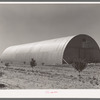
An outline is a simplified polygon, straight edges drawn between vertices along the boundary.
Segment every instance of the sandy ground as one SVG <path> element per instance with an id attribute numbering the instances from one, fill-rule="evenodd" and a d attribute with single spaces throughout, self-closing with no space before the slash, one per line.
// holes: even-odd
<path id="1" fill-rule="evenodd" d="M 78 74 L 78 72 L 70 65 L 68 65 L 64 67 L 46 66 L 36 66 L 33 70 L 33 72 L 32 73 L 32 68 L 29 66 L 9 66 L 7 69 L 4 65 L 0 65 L 0 89 L 100 89 L 100 65 L 93 65 L 87 66 L 87 67 L 81 74 L 81 79 L 79 79 Z"/>

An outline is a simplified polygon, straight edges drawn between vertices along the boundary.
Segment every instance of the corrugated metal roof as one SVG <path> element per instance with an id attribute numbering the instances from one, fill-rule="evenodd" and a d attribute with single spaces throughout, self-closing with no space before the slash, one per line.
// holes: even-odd
<path id="1" fill-rule="evenodd" d="M 26 61 L 28 62 L 32 59 L 30 58 L 34 58 L 38 64 L 44 63 L 48 65 L 62 64 L 62 60 L 63 54 L 65 48 L 68 43 L 74 36 L 67 36 L 69 37 L 64 37 L 55 39 L 49 40 L 38 42 L 26 44 L 14 46 L 9 47 L 5 50 L 1 56 L 1 59 L 9 61 L 16 61 L 21 62 Z"/>

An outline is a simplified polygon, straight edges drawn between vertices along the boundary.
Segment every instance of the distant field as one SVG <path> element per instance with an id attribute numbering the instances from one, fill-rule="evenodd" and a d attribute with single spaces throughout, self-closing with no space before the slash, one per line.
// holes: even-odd
<path id="1" fill-rule="evenodd" d="M 7 69 L 4 65 L 0 65 L 0 88 L 3 89 L 100 89 L 100 65 L 88 65 L 87 67 L 81 74 L 82 77 L 81 80 L 79 80 L 78 73 L 71 65 L 63 66 L 65 67 L 45 66 L 37 66 L 35 67 L 33 72 L 32 73 L 32 68 L 29 66 L 9 66 Z"/>

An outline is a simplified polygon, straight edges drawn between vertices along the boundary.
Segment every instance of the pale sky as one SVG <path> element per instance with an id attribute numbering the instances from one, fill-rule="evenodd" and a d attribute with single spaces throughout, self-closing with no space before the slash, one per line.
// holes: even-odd
<path id="1" fill-rule="evenodd" d="M 13 45 L 17 45 L 25 43 L 30 43 L 45 40 L 56 38 L 64 37 L 79 34 L 87 34 L 94 38 L 100 46 L 100 5 L 98 4 L 93 5 L 83 4 L 55 4 L 57 5 L 48 4 L 42 5 L 44 4 L 39 5 L 39 4 L 16 4 L 0 4 L 0 54 L 8 47 Z"/>

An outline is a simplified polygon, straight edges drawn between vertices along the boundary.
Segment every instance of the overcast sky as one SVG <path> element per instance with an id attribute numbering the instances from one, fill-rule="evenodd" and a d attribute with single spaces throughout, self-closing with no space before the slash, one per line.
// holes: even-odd
<path id="1" fill-rule="evenodd" d="M 44 4 L 46 5 L 40 4 L 42 5 L 36 4 L 19 4 L 21 5 L 15 4 L 0 4 L 0 54 L 8 47 L 13 45 L 17 45 L 25 43 L 29 43 L 39 41 L 56 38 L 79 34 L 87 34 L 93 37 L 97 42 L 100 46 L 100 5 L 98 4 L 99 5 L 76 4 L 59 4 L 54 5 L 50 4 L 51 5 Z"/>

